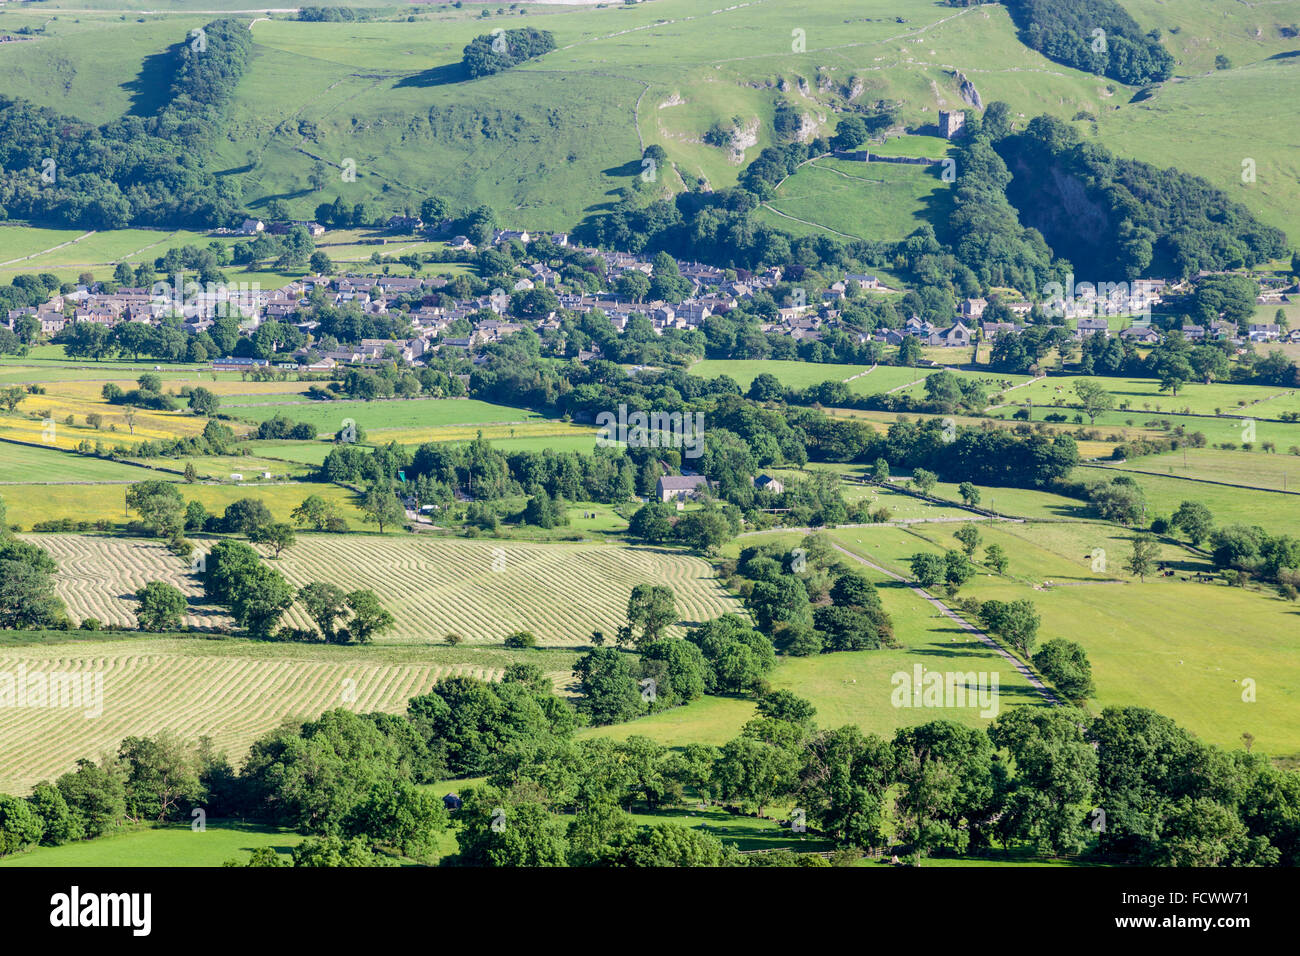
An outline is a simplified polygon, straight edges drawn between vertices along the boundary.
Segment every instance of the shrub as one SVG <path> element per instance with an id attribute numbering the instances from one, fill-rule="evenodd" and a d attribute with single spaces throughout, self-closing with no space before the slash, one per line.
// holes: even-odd
<path id="1" fill-rule="evenodd" d="M 535 647 L 537 643 L 537 639 L 531 632 L 525 631 L 519 631 L 511 634 L 505 638 L 504 645 L 510 648 L 530 648 Z"/>

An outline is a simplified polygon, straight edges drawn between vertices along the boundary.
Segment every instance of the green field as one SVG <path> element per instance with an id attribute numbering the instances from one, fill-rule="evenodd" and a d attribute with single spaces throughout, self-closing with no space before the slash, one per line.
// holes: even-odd
<path id="1" fill-rule="evenodd" d="M 692 375 L 707 379 L 725 375 L 735 380 L 743 389 L 747 389 L 757 376 L 764 373 L 774 375 L 783 385 L 793 388 L 803 388 L 829 381 L 843 381 L 868 371 L 871 366 L 824 363 L 811 363 L 788 360 L 707 359 L 693 363 L 689 371 Z"/>
<path id="2" fill-rule="evenodd" d="M 1213 744 L 1238 747 L 1242 732 L 1254 733 L 1261 751 L 1284 758 L 1300 753 L 1300 652 L 1288 636 L 1293 629 L 1294 606 L 1268 592 L 1254 592 L 1186 579 L 1193 570 L 1209 570 L 1208 562 L 1168 545 L 1165 556 L 1178 561 L 1179 575 L 1138 582 L 1121 568 L 1130 551 L 1117 529 L 1087 522 L 1079 525 L 980 525 L 987 544 L 996 540 L 1013 559 L 1009 578 L 977 575 L 962 592 L 980 599 L 1032 599 L 1043 619 L 1039 642 L 1060 636 L 1082 643 L 1092 663 L 1099 694 L 1092 706 L 1136 705 L 1154 708 Z M 904 575 L 912 552 L 955 547 L 955 525 L 919 525 L 907 531 L 888 527 L 840 530 L 832 533 L 847 547 Z M 1260 688 L 1257 702 L 1242 702 L 1242 679 L 1254 679 Z M 1107 552 L 1107 572 L 1091 571 L 1092 554 L 1100 546 Z"/>
<path id="3" fill-rule="evenodd" d="M 1078 402 L 1073 387 L 1075 381 L 1087 380 L 1099 385 L 1114 396 L 1116 412 L 1124 412 L 1130 416 L 1152 413 L 1203 415 L 1223 414 L 1276 420 L 1283 412 L 1300 411 L 1300 392 L 1295 389 L 1234 383 L 1188 384 L 1175 396 L 1160 390 L 1160 381 L 1152 378 L 1137 378 L 1062 376 L 1053 375 L 1040 378 L 1008 394 L 1006 399 L 1020 405 L 1032 401 L 1035 406 L 1072 406 Z"/>
<path id="4" fill-rule="evenodd" d="M 781 185 L 762 209 L 762 220 L 779 229 L 800 233 L 811 223 L 821 228 L 810 230 L 843 237 L 899 242 L 914 230 L 919 222 L 946 215 L 949 184 L 941 180 L 942 167 L 862 162 L 826 157 L 807 163 Z M 945 141 L 935 140 L 934 153 L 944 153 Z"/>
<path id="5" fill-rule="evenodd" d="M 75 521 L 109 520 L 119 527 L 135 516 L 126 511 L 124 486 L 98 486 L 20 484 L 0 486 L 0 496 L 5 498 L 9 521 L 27 529 L 36 523 L 65 517 Z M 230 503 L 241 498 L 256 498 L 265 503 L 276 521 L 289 521 L 291 511 L 310 495 L 317 494 L 334 504 L 351 528 L 363 528 L 354 493 L 340 486 L 316 483 L 278 482 L 265 484 L 226 484 L 220 485 L 197 483 L 183 486 L 182 491 L 187 500 L 198 500 L 211 513 L 221 513 Z M 139 469 L 146 478 L 169 478 L 175 476 Z"/>
<path id="6" fill-rule="evenodd" d="M 187 465 L 193 465 L 200 480 L 234 480 L 233 475 L 238 474 L 248 481 L 263 481 L 268 474 L 276 479 L 307 479 L 317 470 L 305 463 L 253 456 L 230 455 L 225 456 L 200 456 L 149 460 L 149 464 L 154 468 L 174 476 L 183 475 Z"/>
<path id="7" fill-rule="evenodd" d="M 784 659 L 771 679 L 774 686 L 791 691 L 816 703 L 819 725 L 829 727 L 856 723 L 863 731 L 889 737 L 900 728 L 938 719 L 952 720 L 973 727 L 985 727 L 990 720 L 973 707 L 929 708 L 895 708 L 891 702 L 893 674 L 911 672 L 918 663 L 927 671 L 998 674 L 998 713 L 1019 705 L 1044 706 L 1041 696 L 1008 662 L 936 611 L 905 587 L 872 570 L 861 569 L 879 587 L 882 600 L 893 621 L 902 649 L 839 653 Z M 869 540 L 877 529 L 845 529 L 840 536 L 853 542 Z"/>
<path id="8" fill-rule="evenodd" d="M 48 448 L 0 440 L 0 483 L 41 481 L 52 482 L 125 482 L 147 480 L 158 476 L 149 471 L 129 464 L 79 455 Z M 0 487 L 0 497 L 5 494 Z"/>
<path id="9" fill-rule="evenodd" d="M 83 229 L 54 229 L 0 224 L 0 282 L 9 282 L 19 273 L 52 273 L 64 281 L 75 281 L 87 271 L 100 280 L 111 279 L 115 263 L 125 262 L 134 267 L 142 263 L 151 263 L 169 249 L 189 245 L 205 247 L 214 240 L 228 246 L 237 240 L 233 237 L 220 237 L 190 230 L 127 229 L 104 231 L 91 231 Z M 266 288 L 278 288 L 292 277 L 275 273 L 255 273 L 243 271 L 241 267 L 227 267 L 226 273 L 229 283 L 257 283 Z"/>
<path id="10" fill-rule="evenodd" d="M 804 388 L 830 381 L 847 382 L 852 393 L 865 395 L 892 390 L 921 380 L 934 370 L 880 365 L 874 366 L 826 363 L 816 363 L 788 360 L 706 359 L 692 364 L 690 374 L 704 378 L 711 378 L 725 375 L 735 380 L 745 390 L 759 374 L 772 374 L 785 386 L 791 388 Z"/>
<path id="11" fill-rule="evenodd" d="M 133 829 L 92 840 L 52 847 L 41 847 L 28 852 L 0 859 L 0 867 L 216 867 L 233 858 L 245 862 L 253 849 L 272 847 L 285 858 L 305 837 L 291 830 L 215 819 L 200 832 L 192 830 L 189 824 Z"/>
<path id="12" fill-rule="evenodd" d="M 1171 437 L 1174 429 L 1180 426 L 1186 434 L 1202 433 L 1209 445 L 1227 443 L 1239 447 L 1249 433 L 1250 423 L 1243 417 L 1200 415 L 1180 415 L 1169 412 L 1129 411 L 1108 411 L 1098 415 L 1095 424 L 1089 425 L 1084 416 L 1084 426 L 1097 431 L 1108 438 L 1115 435 L 1134 437 L 1134 428 L 1151 437 Z M 1300 446 L 1300 423 L 1254 420 L 1254 443 L 1257 449 L 1266 441 L 1271 441 L 1279 451 L 1287 452 L 1292 445 Z M 1064 414 L 1071 430 L 1080 426 L 1073 424 L 1075 409 L 1044 405 L 1033 407 L 1030 421 L 1041 422 L 1050 414 Z M 1009 405 L 990 414 L 1011 422 L 1014 409 Z M 1118 442 L 1110 440 L 1112 446 Z"/>
<path id="13" fill-rule="evenodd" d="M 1262 452 L 1227 451 L 1209 448 L 1185 449 L 1133 459 L 1105 466 L 1119 470 L 1229 484 L 1274 491 L 1300 491 L 1300 457 L 1288 454 L 1270 454 Z"/>
<path id="14" fill-rule="evenodd" d="M 1213 514 L 1216 525 L 1241 524 L 1266 526 L 1272 533 L 1300 534 L 1300 499 L 1294 495 L 1248 488 L 1228 487 L 1161 475 L 1134 474 L 1130 476 L 1136 479 L 1146 497 L 1149 515 L 1170 516 L 1184 500 L 1194 500 L 1205 504 Z M 1081 478 L 1107 478 L 1102 469 L 1082 469 L 1075 474 Z"/>
<path id="15" fill-rule="evenodd" d="M 236 416 L 258 422 L 282 415 L 296 422 L 306 422 L 316 426 L 321 435 L 332 435 L 341 429 L 345 419 L 351 419 L 365 432 L 393 429 L 431 428 L 455 425 L 489 423 L 519 423 L 545 420 L 542 416 L 526 410 L 469 399 L 411 399 L 413 400 L 277 402 L 273 404 L 226 404 L 225 410 Z"/>

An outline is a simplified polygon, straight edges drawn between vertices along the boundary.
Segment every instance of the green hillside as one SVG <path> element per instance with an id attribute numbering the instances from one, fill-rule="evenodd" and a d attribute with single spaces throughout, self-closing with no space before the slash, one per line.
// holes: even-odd
<path id="1" fill-rule="evenodd" d="M 531 227 L 570 228 L 636 178 L 642 145 L 662 144 L 673 166 L 652 188 L 673 191 L 698 180 L 715 189 L 734 184 L 742 166 L 774 141 L 773 116 L 780 101 L 804 115 L 804 136 L 830 131 L 842 112 L 885 100 L 899 105 L 899 121 L 912 129 L 934 125 L 938 109 L 964 108 L 957 73 L 972 81 L 984 103 L 1005 99 L 1024 118 L 1046 112 L 1071 121 L 1119 154 L 1186 169 L 1230 190 L 1265 221 L 1299 235 L 1294 131 L 1276 108 L 1295 68 L 1300 1 L 1250 7 L 1225 0 L 1134 0 L 1126 6 L 1144 28 L 1158 28 L 1178 63 L 1176 76 L 1152 95 L 1051 62 L 1022 44 L 1003 5 L 953 8 L 919 0 L 829 0 L 810 8 L 780 1 L 721 8 L 705 0 L 652 0 L 631 6 L 486 8 L 421 5 L 384 21 L 303 24 L 276 14 L 252 24 L 255 57 L 237 92 L 223 139 L 214 145 L 218 168 L 242 203 L 257 210 L 274 198 L 286 199 L 294 216 L 310 216 L 318 203 L 338 195 L 398 210 L 436 192 L 465 207 L 487 203 L 504 218 Z M 45 27 L 38 37 L 0 49 L 0 89 L 91 121 L 104 122 L 125 114 L 148 115 L 166 49 L 212 15 L 181 12 L 147 16 L 92 12 L 79 2 L 0 14 L 3 28 Z M 840 165 L 821 161 L 791 179 L 763 216 L 795 233 L 820 230 L 891 239 L 933 213 L 943 183 L 920 169 L 870 170 L 867 184 L 838 176 Z M 504 73 L 469 82 L 458 67 L 462 47 L 475 35 L 528 23 L 554 32 L 558 50 Z M 335 166 L 354 161 L 357 179 L 313 190 L 307 180 L 317 159 Z M 733 150 L 704 144 L 703 135 L 717 121 L 738 128 Z M 1242 159 L 1255 160 L 1257 182 L 1241 184 Z M 1228 56 L 1231 69 L 1214 70 L 1218 54 Z"/>

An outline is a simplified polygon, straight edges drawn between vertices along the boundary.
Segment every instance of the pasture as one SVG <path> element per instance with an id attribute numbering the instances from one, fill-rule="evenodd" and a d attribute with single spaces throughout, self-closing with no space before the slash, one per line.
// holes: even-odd
<path id="1" fill-rule="evenodd" d="M 815 702 L 819 725 L 830 728 L 854 723 L 865 732 L 890 737 L 900 728 L 939 719 L 952 720 L 970 727 L 985 727 L 994 715 L 984 715 L 977 706 L 929 707 L 895 707 L 890 699 L 895 687 L 892 677 L 899 673 L 911 674 L 918 663 L 926 673 L 933 671 L 998 675 L 997 712 L 1019 705 L 1042 706 L 1042 697 L 1006 660 L 931 607 L 904 586 L 860 564 L 856 568 L 878 586 L 883 604 L 894 622 L 896 636 L 903 648 L 817 655 L 812 657 L 783 659 L 771 679 L 772 684 Z M 878 529 L 863 529 L 856 537 L 866 539 Z M 847 536 L 858 529 L 849 529 L 842 533 Z"/>
<path id="2" fill-rule="evenodd" d="M 872 162 L 868 163 L 822 156 L 807 163 L 785 180 L 762 208 L 762 219 L 774 228 L 798 233 L 812 231 L 833 236 L 899 242 L 930 217 L 947 215 L 949 184 L 941 179 L 941 167 Z M 944 153 L 945 141 L 935 139 L 934 153 Z"/>
<path id="3" fill-rule="evenodd" d="M 275 479 L 306 479 L 312 476 L 316 469 L 305 463 L 250 455 L 228 455 L 224 456 L 200 456 L 154 459 L 146 460 L 150 466 L 171 476 L 183 475 L 187 465 L 193 465 L 199 480 L 229 481 L 234 474 L 242 475 L 244 479 L 259 481 L 265 480 L 268 473 Z"/>
<path id="4" fill-rule="evenodd" d="M 897 101 L 902 124 L 930 133 L 938 109 L 962 108 L 954 64 L 976 83 L 984 103 L 1005 99 L 1020 116 L 1050 113 L 1121 154 L 1184 168 L 1228 189 L 1267 221 L 1295 232 L 1296 167 L 1284 124 L 1271 123 L 1273 92 L 1288 81 L 1286 15 L 1220 0 L 1139 0 L 1134 14 L 1145 26 L 1158 26 L 1179 60 L 1179 80 L 1138 101 L 1128 87 L 1051 62 L 1021 43 L 1005 7 L 990 4 L 956 9 L 922 0 L 831 0 L 800 12 L 806 47 L 793 47 L 786 8 L 756 3 L 719 8 L 700 0 L 659 0 L 650 6 L 619 4 L 528 8 L 556 37 L 558 49 L 531 64 L 472 82 L 459 69 L 460 50 L 474 35 L 520 24 L 517 9 L 424 7 L 381 21 L 303 24 L 275 14 L 252 29 L 258 54 L 238 90 L 214 163 L 242 203 L 261 211 L 273 196 L 286 199 L 293 217 L 309 218 L 318 202 L 343 194 L 398 210 L 433 192 L 460 206 L 517 210 L 529 228 L 570 228 L 638 173 L 642 144 L 663 145 L 671 163 L 658 188 L 661 194 L 698 180 L 718 189 L 734 184 L 744 161 L 778 141 L 773 124 L 778 99 L 789 100 L 804 116 L 811 135 L 829 133 L 845 102 Z M 94 122 L 152 113 L 158 105 L 155 55 L 213 15 L 183 10 L 139 19 L 80 3 L 71 17 L 9 12 L 12 23 L 45 27 L 39 42 L 13 44 L 0 64 L 0 86 L 14 94 Z M 870 202 L 883 189 L 805 167 L 782 190 L 813 176 L 863 190 L 866 200 L 822 209 L 779 199 L 773 205 L 811 226 L 764 211 L 765 220 L 799 232 L 827 227 L 857 235 L 846 214 L 871 238 L 874 214 L 882 234 L 905 233 L 936 212 L 924 190 L 908 184 Z M 100 253 L 47 253 L 45 267 L 65 269 L 136 254 L 150 243 L 136 239 Z M 334 165 L 354 158 L 358 178 L 317 191 L 308 180 L 315 157 Z M 730 149 L 707 145 L 702 136 L 713 123 L 734 123 L 742 130 Z M 1248 141 L 1259 167 L 1256 183 L 1241 184 L 1240 144 Z M 10 258 L 49 249 L 65 236 L 13 243 Z M 879 151 L 909 150 L 926 136 L 887 141 Z M 1219 52 L 1231 56 L 1232 69 L 1211 69 Z"/>
<path id="5" fill-rule="evenodd" d="M 1132 474 L 1145 494 L 1149 515 L 1170 516 L 1184 500 L 1194 500 L 1205 504 L 1213 514 L 1216 527 L 1231 524 L 1264 525 L 1274 534 L 1283 533 L 1300 536 L 1300 498 L 1294 495 L 1251 488 L 1223 486 L 1156 474 Z M 1075 471 L 1076 478 L 1107 478 L 1105 472 L 1112 469 L 1089 468 Z"/>
<path id="6" fill-rule="evenodd" d="M 1115 470 L 1242 486 L 1273 491 L 1300 491 L 1300 458 L 1295 455 L 1223 450 L 1211 448 L 1183 448 L 1172 452 L 1131 459 L 1121 463 L 1098 463 Z"/>
<path id="7" fill-rule="evenodd" d="M 231 414 L 256 422 L 264 421 L 278 414 L 297 422 L 306 422 L 316 426 L 321 435 L 331 435 L 340 430 L 348 418 L 365 431 L 412 431 L 450 426 L 495 423 L 506 424 L 545 421 L 543 417 L 527 410 L 470 399 L 396 399 L 369 401 L 313 401 L 229 404 L 226 408 Z"/>
<path id="8" fill-rule="evenodd" d="M 691 375 L 707 379 L 723 376 L 731 377 L 744 389 L 748 389 L 757 376 L 764 373 L 773 375 L 787 388 L 803 388 L 829 381 L 844 381 L 867 372 L 871 366 L 827 363 L 812 363 L 788 360 L 706 359 L 694 363 L 689 370 Z"/>
<path id="9" fill-rule="evenodd" d="M 1257 385 L 1217 382 L 1212 384 L 1188 383 L 1176 396 L 1160 390 L 1160 381 L 1151 378 L 1090 377 L 1069 375 L 1063 376 L 1052 375 L 1038 378 L 1007 396 L 1015 405 L 1031 402 L 1036 406 L 1073 406 L 1078 403 L 1073 386 L 1076 381 L 1087 380 L 1099 385 L 1114 396 L 1116 411 L 1137 415 L 1152 413 L 1203 415 L 1224 414 L 1264 418 L 1278 418 L 1282 412 L 1300 411 L 1300 390 Z"/>
<path id="10" fill-rule="evenodd" d="M 1255 735 L 1257 749 L 1279 758 L 1300 754 L 1300 652 L 1287 637 L 1295 628 L 1296 607 L 1273 595 L 1187 579 L 1189 571 L 1206 567 L 1203 559 L 1184 566 L 1178 575 L 1138 581 L 1121 568 L 1129 550 L 1113 532 L 1106 574 L 1092 574 L 1087 555 L 1106 529 L 1081 527 L 1067 534 L 1054 524 L 1043 534 L 1023 526 L 980 526 L 988 544 L 996 539 L 1013 559 L 1010 578 L 980 573 L 961 592 L 979 599 L 1032 600 L 1043 619 L 1038 642 L 1062 636 L 1086 647 L 1099 693 L 1089 706 L 1134 705 L 1154 708 L 1211 743 L 1231 748 L 1240 746 L 1243 731 Z M 925 525 L 905 530 L 890 528 L 842 529 L 832 533 L 845 547 L 907 576 L 907 559 L 913 552 L 954 547 L 953 526 Z M 1257 681 L 1258 701 L 1243 701 L 1244 678 Z M 1175 559 L 1181 549 L 1166 547 L 1166 556 Z"/>
<path id="11" fill-rule="evenodd" d="M 0 859 L 0 867 L 212 867 L 218 867 L 230 859 L 246 861 L 254 848 L 271 847 L 287 859 L 292 848 L 304 839 L 303 835 L 288 829 L 224 820 L 210 820 L 203 831 L 193 831 L 189 823 L 155 827 L 134 828 L 89 841 L 83 841 L 56 847 L 39 847 L 30 851 Z"/>
<path id="12" fill-rule="evenodd" d="M 141 468 L 120 462 L 63 452 L 50 447 L 21 444 L 9 441 L 0 441 L 0 483 L 23 483 L 38 480 L 50 482 L 124 482 L 146 480 L 156 476 Z"/>

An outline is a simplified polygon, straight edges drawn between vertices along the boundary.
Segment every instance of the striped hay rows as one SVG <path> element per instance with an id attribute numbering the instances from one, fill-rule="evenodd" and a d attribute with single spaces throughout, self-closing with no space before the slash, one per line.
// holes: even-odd
<path id="1" fill-rule="evenodd" d="M 55 578 L 57 592 L 67 605 L 69 615 L 75 623 L 92 616 L 107 625 L 136 627 L 134 592 L 151 581 L 163 581 L 180 589 L 190 601 L 190 611 L 182 619 L 186 625 L 208 628 L 231 626 L 231 618 L 219 609 L 203 604 L 203 592 L 197 578 L 189 574 L 189 563 L 169 551 L 162 543 L 149 540 L 113 538 L 70 534 L 42 534 L 22 536 L 48 551 L 60 566 Z"/>
<path id="2" fill-rule="evenodd" d="M 625 618 L 627 597 L 639 583 L 667 584 L 674 589 L 682 621 L 702 621 L 739 608 L 739 604 L 718 586 L 707 563 L 685 555 L 644 548 L 354 536 L 306 536 L 284 555 L 276 565 L 295 586 L 323 579 L 346 589 L 371 587 L 397 618 L 397 626 L 383 640 L 397 642 L 437 641 L 453 630 L 474 643 L 495 643 L 517 629 L 532 631 L 544 645 L 584 644 L 593 629 L 612 633 Z M 296 607 L 288 617 L 296 626 L 307 626 L 306 616 Z"/>
<path id="3" fill-rule="evenodd" d="M 627 598 L 636 583 L 663 583 L 673 587 L 683 621 L 705 620 L 740 607 L 715 582 L 707 564 L 690 556 L 644 548 L 355 536 L 306 535 L 273 563 L 295 587 L 320 579 L 347 588 L 371 587 L 397 618 L 397 627 L 382 639 L 394 642 L 438 641 L 453 630 L 475 643 L 495 643 L 516 630 L 531 630 L 544 645 L 584 644 L 593 629 L 612 633 L 624 618 Z M 27 536 L 50 552 L 60 566 L 55 586 L 75 621 L 92 616 L 109 625 L 135 627 L 133 592 L 152 579 L 176 585 L 192 602 L 184 623 L 200 627 L 229 627 L 232 621 L 218 608 L 204 605 L 201 587 L 186 563 L 157 541 L 64 534 Z M 312 624 L 300 607 L 286 615 L 286 623 L 305 628 Z"/>
<path id="4" fill-rule="evenodd" d="M 38 782 L 72 769 L 79 757 L 97 757 L 114 749 L 126 736 L 152 734 L 167 728 L 190 739 L 206 735 L 237 764 L 242 761 L 249 743 L 287 718 L 311 718 L 328 709 L 402 712 L 409 698 L 425 692 L 438 680 L 458 674 L 498 681 L 503 670 L 465 665 L 335 663 L 311 660 L 231 658 L 140 653 L 115 656 L 24 657 L 18 654 L 0 656 L 0 671 L 16 675 L 21 663 L 28 672 L 102 673 L 102 715 L 88 719 L 85 709 L 42 707 L 0 707 L 0 792 L 22 793 Z"/>

